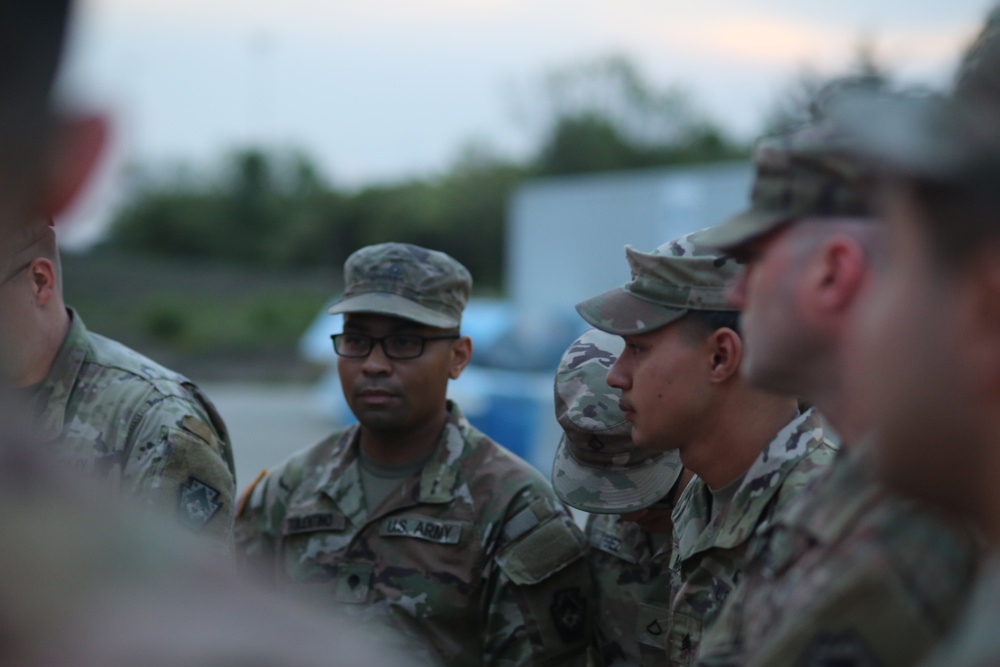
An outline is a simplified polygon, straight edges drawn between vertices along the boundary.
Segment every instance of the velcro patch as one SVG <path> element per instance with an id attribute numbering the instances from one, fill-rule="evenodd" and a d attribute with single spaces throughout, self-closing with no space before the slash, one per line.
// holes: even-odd
<path id="1" fill-rule="evenodd" d="M 382 522 L 379 531 L 380 536 L 411 537 L 441 544 L 458 544 L 461 538 L 463 523 L 454 521 L 443 521 L 417 516 L 390 517 Z"/>
<path id="2" fill-rule="evenodd" d="M 514 584 L 529 585 L 542 581 L 552 574 L 562 569 L 584 554 L 582 540 L 565 517 L 553 517 L 501 552 L 497 559 L 497 563 Z"/>
<path id="3" fill-rule="evenodd" d="M 345 515 L 338 513 L 314 513 L 303 515 L 286 517 L 282 534 L 289 535 L 326 530 L 340 531 L 344 529 L 346 525 Z"/>
<path id="4" fill-rule="evenodd" d="M 178 502 L 178 515 L 182 523 L 197 529 L 202 529 L 223 506 L 218 500 L 220 492 L 192 476 L 183 484 L 179 487 Z"/>

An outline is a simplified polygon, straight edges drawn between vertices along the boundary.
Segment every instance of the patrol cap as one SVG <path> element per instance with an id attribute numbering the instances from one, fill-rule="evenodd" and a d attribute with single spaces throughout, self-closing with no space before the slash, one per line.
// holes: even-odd
<path id="1" fill-rule="evenodd" d="M 329 314 L 364 312 L 388 315 L 439 328 L 455 328 L 460 326 L 461 316 L 470 294 L 472 285 L 471 275 L 463 265 L 445 253 L 403 243 L 384 243 L 361 248 L 347 259 L 344 271 L 345 291 L 329 310 Z"/>
<path id="2" fill-rule="evenodd" d="M 859 92 L 842 96 L 832 108 L 831 115 L 852 139 L 858 154 L 871 159 L 888 171 L 945 182 L 958 179 L 974 181 L 982 179 L 984 186 L 993 189 L 1000 170 L 1000 5 L 991 10 L 980 33 L 962 56 L 951 95 L 914 92 Z"/>
<path id="3" fill-rule="evenodd" d="M 739 275 L 739 267 L 735 261 L 694 241 L 690 234 L 660 246 L 651 253 L 640 252 L 629 246 L 625 247 L 626 256 L 632 271 L 632 280 L 621 287 L 616 288 L 577 304 L 576 308 L 581 317 L 597 329 L 619 335 L 634 335 L 656 330 L 679 319 L 691 310 L 732 311 L 738 310 L 726 301 L 727 289 Z"/>
<path id="4" fill-rule="evenodd" d="M 665 496 L 680 476 L 682 468 L 677 452 L 664 452 L 638 447 L 631 442 L 631 426 L 619 407 L 620 393 L 606 384 L 606 375 L 625 345 L 620 337 L 591 329 L 572 343 L 561 359 L 555 378 L 556 417 L 564 432 L 557 449 L 553 466 L 552 481 L 555 492 L 568 505 L 592 513 L 623 513 L 648 507 Z"/>
<path id="5" fill-rule="evenodd" d="M 730 252 L 786 224 L 803 217 L 820 218 L 867 217 L 870 212 L 865 189 L 866 171 L 849 150 L 848 141 L 832 122 L 817 121 L 778 135 L 762 138 L 755 147 L 754 156 L 755 175 L 749 207 L 719 225 L 705 229 L 695 235 L 696 242 Z"/>

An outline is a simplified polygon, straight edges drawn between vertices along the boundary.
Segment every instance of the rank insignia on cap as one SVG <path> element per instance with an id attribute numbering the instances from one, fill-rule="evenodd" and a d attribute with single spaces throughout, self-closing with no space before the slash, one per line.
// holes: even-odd
<path id="1" fill-rule="evenodd" d="M 554 626 L 561 639 L 567 643 L 575 643 L 583 640 L 586 636 L 585 618 L 586 614 L 586 600 L 581 596 L 579 588 L 570 588 L 557 591 L 554 595 L 550 609 Z"/>
<path id="2" fill-rule="evenodd" d="M 193 528 L 200 529 L 205 526 L 218 511 L 222 508 L 223 504 L 217 500 L 220 495 L 218 491 L 197 479 L 190 476 L 187 481 L 179 487 L 178 508 L 178 514 L 182 522 Z"/>

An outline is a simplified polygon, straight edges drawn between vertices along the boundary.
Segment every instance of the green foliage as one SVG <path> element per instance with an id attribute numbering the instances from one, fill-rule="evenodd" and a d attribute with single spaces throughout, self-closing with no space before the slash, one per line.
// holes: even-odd
<path id="1" fill-rule="evenodd" d="M 744 148 L 734 143 L 679 90 L 653 86 L 627 58 L 614 56 L 556 70 L 541 78 L 533 94 L 542 118 L 538 152 L 521 164 L 502 159 L 481 146 L 467 147 L 448 170 L 435 176 L 344 191 L 322 180 L 309 158 L 301 154 L 245 150 L 228 156 L 214 174 L 194 176 L 183 172 L 166 179 L 144 181 L 113 222 L 107 244 L 111 249 L 164 258 L 223 260 L 231 264 L 267 268 L 312 267 L 339 268 L 350 253 L 363 245 L 388 241 L 410 242 L 450 252 L 471 270 L 479 291 L 498 292 L 502 281 L 506 203 L 511 191 L 528 176 L 584 173 L 728 159 L 745 155 Z M 162 336 L 180 336 L 183 327 L 162 303 L 163 312 L 150 314 L 149 328 Z"/>

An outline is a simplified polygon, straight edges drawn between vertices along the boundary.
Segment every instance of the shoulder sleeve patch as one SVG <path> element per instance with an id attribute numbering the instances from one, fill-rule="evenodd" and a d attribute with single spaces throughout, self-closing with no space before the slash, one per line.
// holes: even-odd
<path id="1" fill-rule="evenodd" d="M 520 585 L 537 584 L 584 555 L 584 546 L 582 536 L 568 517 L 557 516 L 546 521 L 506 548 L 496 558 L 498 565 L 513 583 Z"/>
<path id="2" fill-rule="evenodd" d="M 250 502 L 252 496 L 256 505 L 260 503 L 260 497 L 261 493 L 257 491 L 261 481 L 264 479 L 268 472 L 266 469 L 261 471 L 251 484 L 245 489 L 238 502 L 235 517 L 238 518 L 242 515 L 246 507 Z M 264 488 L 260 487 L 261 491 Z"/>

